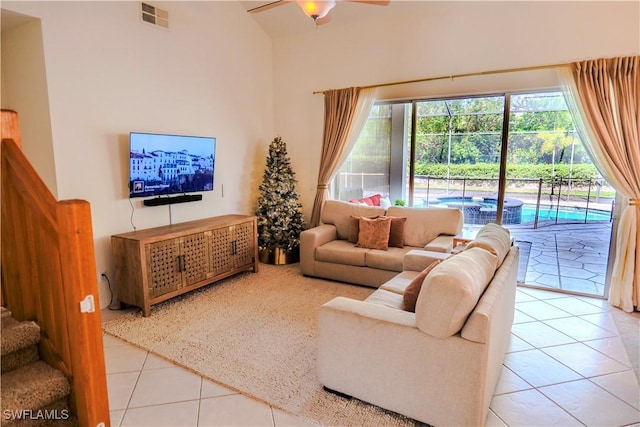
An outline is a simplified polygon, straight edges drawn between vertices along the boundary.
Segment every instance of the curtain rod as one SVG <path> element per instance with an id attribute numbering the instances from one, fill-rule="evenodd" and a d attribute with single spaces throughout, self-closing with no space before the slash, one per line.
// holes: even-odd
<path id="1" fill-rule="evenodd" d="M 535 66 L 515 68 L 478 72 L 474 72 L 442 76 L 400 81 L 392 82 L 363 86 L 359 87 L 362 89 L 374 88 L 391 86 L 417 83 L 440 80 L 459 78 L 465 77 L 480 76 L 506 73 L 528 71 L 533 71 L 537 70 L 562 67 L 571 65 L 573 63 L 561 63 L 549 65 Z M 323 94 L 332 89 L 327 89 L 329 90 L 315 91 L 312 94 Z"/>

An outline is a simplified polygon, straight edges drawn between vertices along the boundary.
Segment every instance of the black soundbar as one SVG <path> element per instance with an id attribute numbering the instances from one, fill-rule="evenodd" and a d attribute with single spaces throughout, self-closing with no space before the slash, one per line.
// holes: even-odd
<path id="1" fill-rule="evenodd" d="M 158 206 L 162 205 L 182 203 L 187 202 L 198 201 L 202 200 L 202 195 L 197 194 L 195 195 L 183 195 L 168 197 L 159 197 L 152 199 L 145 199 L 142 203 L 146 206 Z"/>

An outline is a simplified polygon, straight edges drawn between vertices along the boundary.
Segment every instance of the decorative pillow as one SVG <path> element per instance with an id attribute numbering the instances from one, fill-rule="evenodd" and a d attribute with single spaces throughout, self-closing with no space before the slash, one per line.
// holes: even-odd
<path id="1" fill-rule="evenodd" d="M 349 220 L 349 234 L 347 239 L 349 243 L 354 243 L 354 244 L 358 243 L 359 227 L 359 221 L 361 216 L 350 215 Z M 366 218 L 373 219 L 380 217 L 376 215 L 377 216 L 370 216 Z"/>
<path id="2" fill-rule="evenodd" d="M 362 205 L 370 206 L 374 206 L 374 202 L 373 201 L 370 197 L 366 197 L 359 200 L 359 203 Z"/>
<path id="3" fill-rule="evenodd" d="M 351 215 L 349 219 L 349 232 L 347 240 L 351 243 L 357 243 L 358 239 L 359 227 L 359 218 L 361 217 L 357 216 Z"/>
<path id="4" fill-rule="evenodd" d="M 403 310 L 413 312 L 415 312 L 415 305 L 423 283 L 428 274 L 442 261 L 437 260 L 433 262 L 415 277 L 406 288 L 404 292 L 403 301 Z"/>
<path id="5" fill-rule="evenodd" d="M 391 219 L 388 217 L 381 216 L 374 219 L 363 217 L 359 218 L 359 229 L 357 246 L 364 248 L 373 249 L 387 250 L 391 224 Z"/>
<path id="6" fill-rule="evenodd" d="M 403 248 L 404 236 L 404 230 L 407 217 L 388 217 L 392 219 L 391 220 L 391 224 L 388 245 L 390 247 L 396 247 Z"/>
<path id="7" fill-rule="evenodd" d="M 374 207 L 375 206 L 380 206 L 380 200 L 382 196 L 381 194 L 375 194 L 368 197 L 371 201 Z"/>
<path id="8" fill-rule="evenodd" d="M 323 204 L 321 215 L 321 222 L 324 224 L 330 224 L 335 225 L 338 239 L 343 240 L 347 240 L 349 235 L 349 227 L 350 215 L 358 216 L 366 216 L 385 215 L 385 210 L 379 207 L 361 206 L 344 201 L 334 200 L 326 200 Z"/>
<path id="9" fill-rule="evenodd" d="M 380 206 L 385 209 L 387 209 L 391 206 L 391 202 L 389 198 L 388 197 L 384 197 L 380 199 Z"/>
<path id="10" fill-rule="evenodd" d="M 375 194 L 370 196 L 361 198 L 355 203 L 358 203 L 362 205 L 373 206 L 380 206 L 380 204 L 381 194 Z"/>

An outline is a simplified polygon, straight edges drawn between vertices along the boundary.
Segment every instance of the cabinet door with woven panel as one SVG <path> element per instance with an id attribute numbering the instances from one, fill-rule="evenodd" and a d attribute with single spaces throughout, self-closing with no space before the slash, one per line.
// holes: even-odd
<path id="1" fill-rule="evenodd" d="M 151 243 L 145 245 L 145 257 L 149 295 L 152 298 L 166 294 L 176 290 L 182 287 L 182 275 L 179 266 L 179 258 L 181 254 L 180 242 L 178 238 Z"/>
<path id="2" fill-rule="evenodd" d="M 232 227 L 233 228 L 232 233 L 233 237 L 232 244 L 232 251 L 234 258 L 234 267 L 236 268 L 250 265 L 254 263 L 255 246 L 254 245 L 255 239 L 253 222 L 246 222 Z"/>
<path id="3" fill-rule="evenodd" d="M 179 264 L 183 278 L 184 285 L 188 286 L 207 279 L 209 270 L 209 263 L 207 237 L 205 233 L 197 233 L 180 238 L 181 244 L 181 255 L 182 259 Z"/>
<path id="4" fill-rule="evenodd" d="M 234 265 L 231 250 L 231 227 L 221 227 L 207 232 L 209 239 L 208 238 L 209 251 L 208 249 L 209 258 L 210 276 L 216 276 L 231 271 Z"/>

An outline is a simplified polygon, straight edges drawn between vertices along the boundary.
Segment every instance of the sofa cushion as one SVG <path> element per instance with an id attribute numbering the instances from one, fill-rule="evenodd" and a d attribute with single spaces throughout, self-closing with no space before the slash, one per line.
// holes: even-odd
<path id="1" fill-rule="evenodd" d="M 365 266 L 365 255 L 368 249 L 360 248 L 353 245 L 345 240 L 334 240 L 316 248 L 315 257 L 316 261 L 357 266 Z"/>
<path id="2" fill-rule="evenodd" d="M 419 249 L 412 249 L 403 257 L 403 270 L 410 270 L 418 272 L 423 270 L 436 260 L 444 260 L 450 257 L 451 253 L 436 252 Z"/>
<path id="3" fill-rule="evenodd" d="M 362 248 L 386 250 L 388 249 L 388 245 L 391 223 L 391 219 L 387 217 L 382 216 L 375 218 L 360 217 L 359 221 L 358 246 Z"/>
<path id="4" fill-rule="evenodd" d="M 415 307 L 417 300 L 419 294 L 422 287 L 423 282 L 429 273 L 442 261 L 436 260 L 418 274 L 409 284 L 405 290 L 403 297 L 403 309 L 407 311 L 415 312 Z"/>
<path id="5" fill-rule="evenodd" d="M 404 244 L 408 246 L 423 247 L 439 235 L 442 234 L 457 235 L 461 230 L 463 225 L 463 217 L 462 213 L 459 209 L 447 208 L 412 208 L 397 206 L 391 206 L 387 211 L 386 216 L 403 217 L 407 217 L 404 230 Z"/>
<path id="6" fill-rule="evenodd" d="M 367 267 L 400 272 L 403 270 L 403 262 L 405 254 L 413 248 L 408 247 L 404 248 L 394 248 L 390 247 L 386 250 L 377 250 L 373 249 L 367 252 L 365 256 L 365 263 Z"/>
<path id="7" fill-rule="evenodd" d="M 391 225 L 388 243 L 388 247 L 395 247 L 402 248 L 404 245 L 404 230 L 407 217 L 395 217 L 389 216 L 391 219 Z"/>
<path id="8" fill-rule="evenodd" d="M 403 295 L 407 287 L 411 282 L 419 273 L 418 271 L 403 271 L 398 274 L 380 286 L 379 289 L 383 289 L 387 291 L 392 292 Z"/>
<path id="9" fill-rule="evenodd" d="M 384 215 L 385 211 L 383 208 L 357 205 L 345 201 L 331 200 L 326 200 L 323 205 L 321 212 L 321 222 L 325 224 L 330 224 L 335 225 L 338 239 L 347 240 L 349 235 L 349 223 L 351 215 L 359 217 L 362 216 L 373 216 Z"/>
<path id="10" fill-rule="evenodd" d="M 416 303 L 416 324 L 424 332 L 435 337 L 444 338 L 451 336 L 459 332 L 493 276 L 497 266 L 497 255 L 480 248 L 470 248 L 442 262 L 429 273 L 424 281 Z"/>
<path id="11" fill-rule="evenodd" d="M 467 249 L 478 247 L 489 251 L 495 254 L 498 260 L 497 265 L 500 266 L 504 260 L 511 247 L 511 238 L 509 230 L 494 223 L 488 223 L 481 228 L 478 232 L 475 239 L 467 244 Z"/>
<path id="12" fill-rule="evenodd" d="M 403 296 L 394 292 L 387 291 L 382 289 L 379 289 L 374 292 L 365 300 L 366 302 L 391 308 L 401 310 L 403 300 Z"/>

